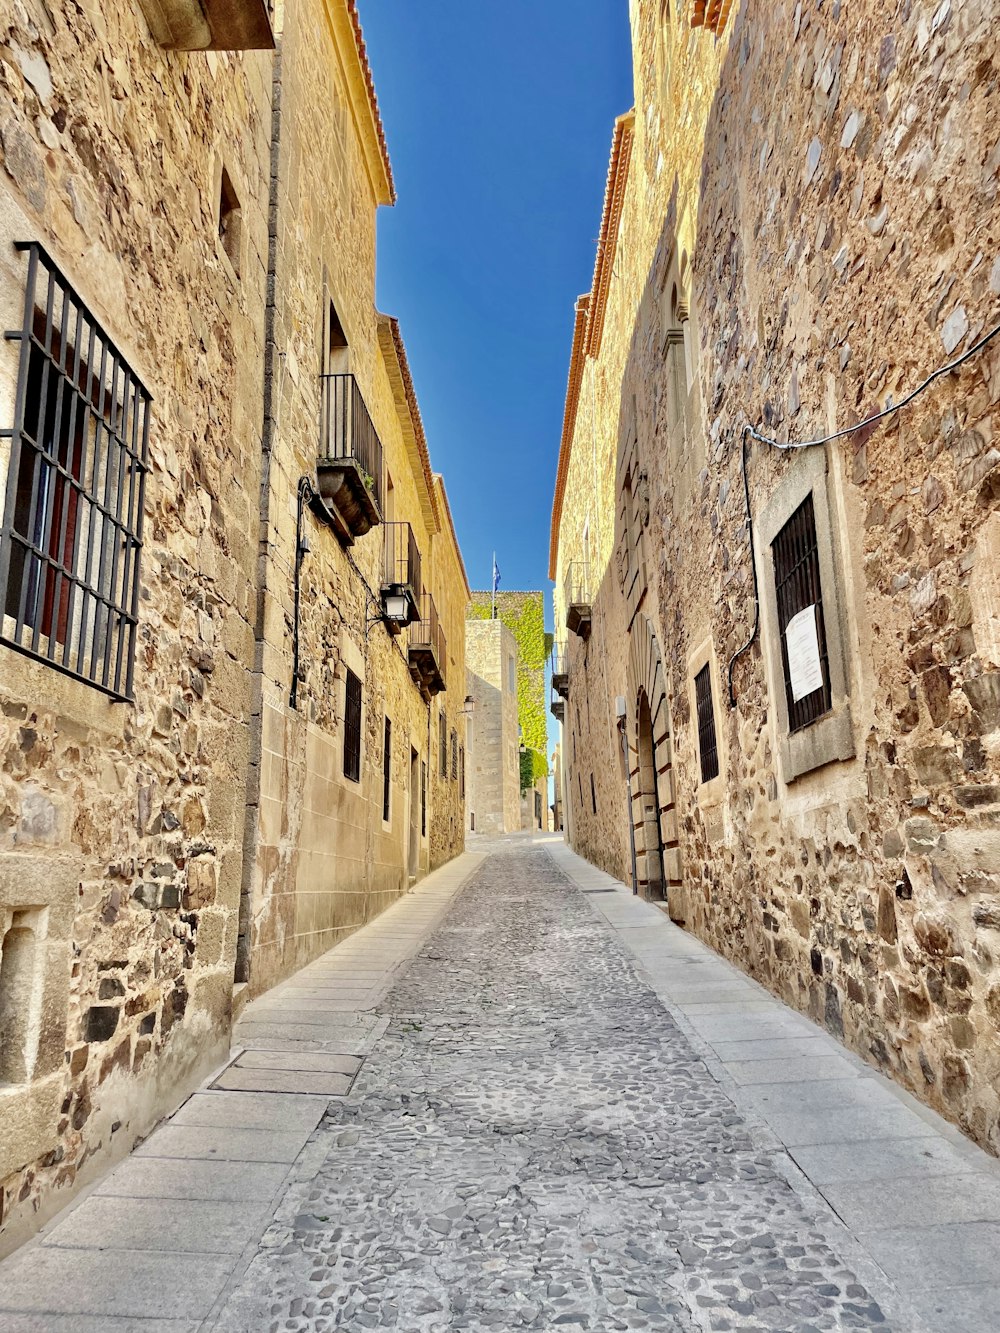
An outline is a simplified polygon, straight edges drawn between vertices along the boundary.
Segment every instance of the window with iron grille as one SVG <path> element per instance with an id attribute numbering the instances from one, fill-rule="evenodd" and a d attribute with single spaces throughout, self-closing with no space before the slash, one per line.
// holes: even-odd
<path id="1" fill-rule="evenodd" d="M 420 786 L 421 836 L 425 837 L 427 832 L 426 815 L 427 781 L 427 763 L 421 761 Z"/>
<path id="2" fill-rule="evenodd" d="M 391 733 L 392 729 L 390 719 L 386 716 L 384 724 L 383 771 L 383 821 L 388 822 L 390 818 L 391 806 Z"/>
<path id="3" fill-rule="evenodd" d="M 451 733 L 451 780 L 455 781 L 458 777 L 458 748 L 457 731 L 453 729 Z"/>
<path id="4" fill-rule="evenodd" d="M 710 666 L 708 662 L 695 676 L 695 689 L 701 774 L 701 782 L 706 783 L 719 775 L 718 751 L 713 702 Z"/>
<path id="5" fill-rule="evenodd" d="M 447 737 L 447 722 L 444 710 L 439 714 L 439 773 L 441 778 L 446 778 L 448 770 Z"/>
<path id="6" fill-rule="evenodd" d="M 459 747 L 459 770 L 460 798 L 464 801 L 466 792 L 465 785 L 465 753 L 464 746 Z"/>
<path id="7" fill-rule="evenodd" d="M 11 441 L 3 523 L 0 529 L 0 589 L 3 597 L 0 641 L 118 699 L 132 699 L 145 476 L 147 469 L 150 394 L 38 243 L 18 243 L 29 259 L 22 328 L 7 335 L 20 343 L 13 427 L 0 432 Z"/>
<path id="8" fill-rule="evenodd" d="M 343 764 L 345 777 L 357 783 L 360 779 L 361 737 L 362 729 L 362 687 L 360 679 L 348 669 L 346 673 L 344 735 L 344 751 Z"/>
<path id="9" fill-rule="evenodd" d="M 825 715 L 831 708 L 830 670 L 824 621 L 817 537 L 812 493 L 810 493 L 772 541 L 778 623 L 780 628 L 782 663 L 790 732 L 798 731 Z M 810 610 L 815 619 L 806 618 L 807 641 L 813 661 L 818 658 L 817 688 L 803 694 L 799 675 L 790 670 L 787 634 L 789 622 Z M 810 643 L 815 629 L 815 641 Z"/>

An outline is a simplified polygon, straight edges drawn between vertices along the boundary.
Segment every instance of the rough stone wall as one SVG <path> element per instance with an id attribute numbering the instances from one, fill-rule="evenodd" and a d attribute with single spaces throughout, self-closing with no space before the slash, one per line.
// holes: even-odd
<path id="1" fill-rule="evenodd" d="M 422 556 L 423 579 L 451 629 L 449 671 L 461 669 L 461 636 L 455 633 L 454 599 L 464 606 L 465 587 L 457 587 L 449 538 L 434 521 L 431 488 L 417 458 L 398 364 L 374 304 L 377 199 L 357 122 L 365 114 L 346 66 L 354 52 L 339 45 L 324 0 L 303 0 L 285 11 L 277 58 L 281 110 L 278 151 L 270 446 L 267 461 L 262 577 L 259 798 L 248 823 L 257 848 L 245 886 L 243 929 L 250 993 L 259 993 L 345 937 L 405 891 L 411 881 L 461 848 L 463 834 L 458 775 L 441 777 L 437 760 L 436 716 L 443 706 L 455 731 L 460 721 L 454 685 L 428 707 L 409 674 L 406 632 L 394 638 L 379 621 L 385 528 L 378 524 L 345 550 L 333 532 L 307 513 L 303 525 L 311 548 L 302 563 L 299 629 L 300 673 L 296 707 L 290 707 L 293 654 L 296 494 L 301 477 L 314 477 L 320 445 L 321 391 L 328 304 L 333 302 L 349 347 L 340 369 L 353 373 L 382 444 L 385 473 L 392 478 L 393 519 L 411 523 Z M 348 668 L 362 680 L 363 736 L 360 781 L 344 775 L 345 680 Z M 383 820 L 383 741 L 385 718 L 392 722 L 390 819 Z M 421 764 L 427 764 L 427 816 L 420 821 Z"/>
<path id="2" fill-rule="evenodd" d="M 0 327 L 21 325 L 27 264 L 12 242 L 41 240 L 152 393 L 149 473 L 146 486 L 134 703 L 120 703 L 0 645 L 0 936 L 9 946 L 0 968 L 13 976 L 13 937 L 26 921 L 32 938 L 23 989 L 0 987 L 13 1012 L 0 1015 L 4 1033 L 28 1005 L 27 1074 L 0 1085 L 0 1250 L 8 1248 L 132 1145 L 217 1063 L 227 1048 L 238 907 L 251 678 L 255 520 L 259 479 L 270 64 L 267 53 L 176 55 L 155 46 L 136 5 L 107 6 L 84 0 L 76 6 L 8 5 L 0 21 Z M 238 279 L 219 239 L 218 201 L 223 164 L 242 205 Z M 18 344 L 0 349 L 0 427 L 11 426 Z M 0 442 L 0 482 L 7 483 L 7 441 Z"/>
<path id="3" fill-rule="evenodd" d="M 998 96 L 994 12 L 988 4 L 863 6 L 769 5 L 747 0 L 718 45 L 705 33 L 682 33 L 662 62 L 657 4 L 635 5 L 636 139 L 623 230 L 634 212 L 649 216 L 639 247 L 621 246 L 619 282 L 635 294 L 633 321 L 609 319 L 601 356 L 620 359 L 620 400 L 600 412 L 598 438 L 634 430 L 648 479 L 648 611 L 663 658 L 670 726 L 669 768 L 677 803 L 684 888 L 675 909 L 709 942 L 951 1118 L 984 1146 L 1000 1151 L 1000 979 L 996 898 L 1000 882 L 1000 685 L 997 606 L 1000 460 L 993 445 L 1000 362 L 995 344 L 886 424 L 800 455 L 754 446 L 748 470 L 762 600 L 760 634 L 733 670 L 737 707 L 726 707 L 727 661 L 750 635 L 754 617 L 740 461 L 740 432 L 747 419 L 778 439 L 804 440 L 850 424 L 901 395 L 999 321 Z M 841 662 L 828 725 L 788 736 L 769 540 L 802 495 L 811 491 L 818 515 L 828 636 Z M 664 279 L 676 271 L 690 309 L 686 337 L 693 376 L 685 423 L 675 424 L 664 358 Z M 722 776 L 701 783 L 692 680 L 701 662 L 710 663 Z M 572 732 L 564 744 L 568 822 L 575 844 L 603 865 L 588 801 L 579 802 Z M 607 608 L 601 660 L 611 696 L 629 684 L 623 598 Z M 612 771 L 604 723 L 578 733 L 577 750 Z M 570 540 L 583 502 L 575 490 L 565 529 Z M 625 834 L 624 801 L 608 790 Z M 580 701 L 573 674 L 567 718 Z M 596 604 L 591 660 L 600 645 Z"/>
<path id="4" fill-rule="evenodd" d="M 444 712 L 448 731 L 455 730 L 459 756 L 458 777 L 451 777 L 450 756 L 447 780 L 441 777 L 437 762 L 437 715 L 432 707 L 429 755 L 430 807 L 429 849 L 431 870 L 436 868 L 464 850 L 470 762 L 468 717 L 465 700 L 467 689 L 466 654 L 466 608 L 469 592 L 464 565 L 449 519 L 448 501 L 442 477 L 436 474 L 434 483 L 442 529 L 432 537 L 434 597 L 447 642 L 446 690 L 434 700 L 438 713 Z"/>
<path id="5" fill-rule="evenodd" d="M 466 627 L 467 689 L 474 702 L 471 727 L 468 809 L 475 818 L 475 832 L 500 835 L 520 829 L 520 771 L 518 741 L 518 704 L 516 688 L 511 688 L 510 663 L 517 670 L 517 644 L 512 633 L 501 620 L 469 620 Z"/>

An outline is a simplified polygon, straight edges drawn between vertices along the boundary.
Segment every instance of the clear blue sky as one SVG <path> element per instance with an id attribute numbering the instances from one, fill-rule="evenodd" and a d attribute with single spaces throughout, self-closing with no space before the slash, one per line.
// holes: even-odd
<path id="1" fill-rule="evenodd" d="M 378 308 L 399 317 L 435 469 L 443 471 L 471 585 L 488 588 L 494 547 L 504 589 L 547 588 L 549 524 L 576 296 L 590 287 L 614 118 L 632 102 L 627 0 L 360 0 L 359 7 L 399 196 L 396 206 L 379 210 Z"/>

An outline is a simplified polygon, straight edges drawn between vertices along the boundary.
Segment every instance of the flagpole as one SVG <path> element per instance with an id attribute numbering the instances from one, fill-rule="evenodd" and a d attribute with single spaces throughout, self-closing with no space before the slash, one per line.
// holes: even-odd
<path id="1" fill-rule="evenodd" d="M 496 619 L 496 558 L 494 550 L 493 555 L 493 560 L 492 577 L 491 581 L 492 585 L 491 619 Z"/>

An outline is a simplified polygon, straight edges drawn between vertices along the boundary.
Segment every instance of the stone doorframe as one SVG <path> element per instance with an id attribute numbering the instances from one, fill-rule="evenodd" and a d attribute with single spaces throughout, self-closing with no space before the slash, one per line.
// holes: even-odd
<path id="1" fill-rule="evenodd" d="M 631 813 L 636 849 L 636 890 L 643 897 L 661 901 L 665 893 L 671 919 L 682 920 L 683 895 L 668 702 L 662 659 L 657 639 L 648 617 L 639 613 L 631 628 L 627 683 L 631 712 L 627 722 L 631 794 Z M 643 764 L 640 742 L 640 714 L 648 702 L 651 751 Z M 662 877 L 659 863 L 662 849 Z"/>

